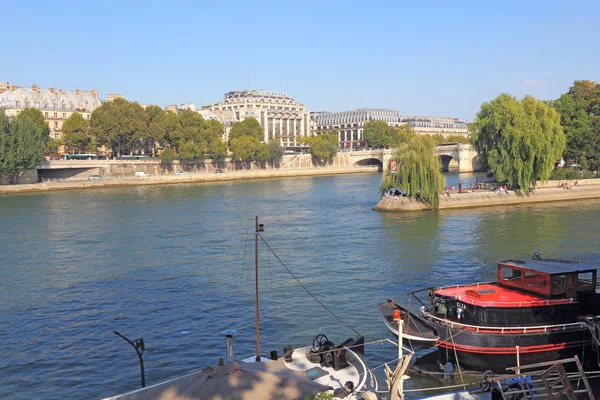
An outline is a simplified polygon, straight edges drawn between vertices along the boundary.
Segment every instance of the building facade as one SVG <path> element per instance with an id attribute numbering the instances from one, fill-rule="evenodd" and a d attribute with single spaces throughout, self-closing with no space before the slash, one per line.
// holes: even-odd
<path id="1" fill-rule="evenodd" d="M 402 125 L 400 112 L 384 109 L 366 109 L 362 109 L 340 112 L 324 112 L 320 111 L 311 113 L 312 127 L 313 134 L 318 135 L 329 132 L 337 129 L 340 146 L 344 148 L 361 147 L 366 145 L 364 138 L 364 126 L 366 122 L 377 120 L 386 122 L 391 126 L 396 127 Z"/>
<path id="2" fill-rule="evenodd" d="M 457 118 L 425 117 L 404 117 L 401 122 L 407 123 L 417 134 L 442 135 L 446 137 L 454 135 L 468 136 L 470 135 L 467 122 L 461 121 Z"/>
<path id="3" fill-rule="evenodd" d="M 90 120 L 92 111 L 101 105 L 101 101 L 98 98 L 98 90 L 91 90 L 90 92 L 78 90 L 70 91 L 56 90 L 55 88 L 41 89 L 35 85 L 30 88 L 25 88 L 8 84 L 8 82 L 0 82 L 0 107 L 8 117 L 16 117 L 20 112 L 26 108 L 35 108 L 40 110 L 49 126 L 51 139 L 60 139 L 62 134 L 62 126 L 65 120 L 69 118 L 74 112 L 80 113 L 84 119 Z"/>
<path id="4" fill-rule="evenodd" d="M 241 90 L 226 93 L 224 99 L 218 103 L 201 109 L 201 114 L 211 117 L 210 113 L 218 120 L 224 123 L 226 130 L 226 139 L 233 123 L 249 118 L 254 118 L 258 121 L 264 132 L 264 142 L 267 143 L 271 140 L 278 140 L 283 147 L 297 147 L 296 137 L 301 136 L 307 136 L 311 134 L 309 113 L 304 106 L 286 94 L 259 90 Z"/>

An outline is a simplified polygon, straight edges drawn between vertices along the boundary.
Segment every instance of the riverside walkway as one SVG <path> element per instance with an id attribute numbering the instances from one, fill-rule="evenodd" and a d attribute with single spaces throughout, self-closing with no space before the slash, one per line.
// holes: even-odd
<path id="1" fill-rule="evenodd" d="M 450 209 L 504 205 L 511 205 L 527 203 L 569 201 L 600 198 L 600 179 L 588 179 L 584 180 L 571 180 L 540 182 L 536 190 L 526 193 L 516 190 L 509 190 L 509 194 L 499 194 L 490 190 L 482 189 L 464 193 L 450 192 L 449 197 L 445 194 L 440 195 L 440 209 Z M 418 201 L 411 197 L 390 197 L 381 199 L 373 209 L 377 211 L 408 211 L 431 210 L 429 204 L 422 201 Z M 572 189 L 559 187 L 560 182 L 568 182 Z"/>

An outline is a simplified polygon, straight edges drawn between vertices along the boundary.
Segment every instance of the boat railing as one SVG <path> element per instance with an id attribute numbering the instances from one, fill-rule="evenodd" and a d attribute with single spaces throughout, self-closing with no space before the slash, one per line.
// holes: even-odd
<path id="1" fill-rule="evenodd" d="M 580 322 L 554 325 L 530 326 L 505 327 L 483 326 L 479 326 L 460 323 L 437 317 L 431 314 L 425 307 L 420 307 L 420 316 L 425 319 L 438 322 L 444 325 L 448 325 L 453 328 L 461 328 L 479 332 L 498 332 L 503 333 L 507 332 L 514 333 L 541 332 L 561 330 L 566 330 L 572 328 L 584 327 L 584 322 Z"/>

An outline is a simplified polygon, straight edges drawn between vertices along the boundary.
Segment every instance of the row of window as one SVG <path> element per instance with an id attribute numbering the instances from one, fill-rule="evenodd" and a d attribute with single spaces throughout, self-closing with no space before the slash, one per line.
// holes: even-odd
<path id="1" fill-rule="evenodd" d="M 83 111 L 88 111 L 88 109 L 81 106 L 76 106 L 71 103 L 68 105 L 62 102 L 60 106 L 56 103 L 52 103 L 52 106 L 48 103 L 43 103 L 41 108 L 40 103 L 36 102 L 32 106 L 37 109 L 48 110 L 65 110 L 76 111 L 74 110 Z M 27 101 L 21 102 L 23 101 L 16 100 L 13 102 L 9 101 L 2 104 L 2 108 L 32 108 L 31 102 Z M 87 99 L 85 102 L 86 106 L 89 105 Z M 15 105 L 11 107 L 11 103 Z"/>
<path id="2" fill-rule="evenodd" d="M 58 119 L 59 117 L 57 112 L 54 112 L 53 115 L 53 119 Z M 49 116 L 49 112 L 44 112 L 44 117 L 46 118 L 50 118 Z M 67 119 L 67 113 L 62 113 L 62 119 Z M 87 114 L 86 117 L 89 121 L 90 117 L 90 114 Z M 56 125 L 56 122 L 55 123 Z"/>

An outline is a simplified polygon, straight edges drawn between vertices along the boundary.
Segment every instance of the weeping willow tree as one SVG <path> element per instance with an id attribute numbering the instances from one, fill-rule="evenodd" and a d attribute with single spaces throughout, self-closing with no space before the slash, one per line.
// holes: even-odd
<path id="1" fill-rule="evenodd" d="M 490 102 L 482 104 L 473 126 L 475 130 L 472 140 L 482 162 L 492 170 L 496 179 L 501 182 L 506 182 L 513 187 L 517 186 L 523 189 L 536 186 L 536 181 L 548 179 L 557 161 L 559 161 L 565 148 L 566 139 L 560 124 L 560 116 L 554 109 L 541 101 L 529 96 L 520 101 L 507 94 L 502 94 Z"/>
<path id="2" fill-rule="evenodd" d="M 406 192 L 407 196 L 419 195 L 422 199 L 430 204 L 433 209 L 439 208 L 439 196 L 445 185 L 445 179 L 441 172 L 441 166 L 439 158 L 435 152 L 435 145 L 431 138 L 415 136 L 400 144 L 395 154 L 392 158 L 396 163 L 397 173 L 392 173 L 389 165 L 384 175 L 381 187 L 383 191 L 394 187 Z"/>

